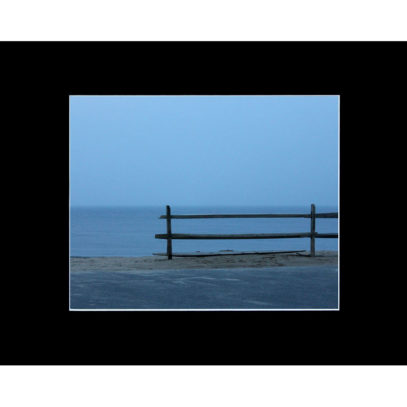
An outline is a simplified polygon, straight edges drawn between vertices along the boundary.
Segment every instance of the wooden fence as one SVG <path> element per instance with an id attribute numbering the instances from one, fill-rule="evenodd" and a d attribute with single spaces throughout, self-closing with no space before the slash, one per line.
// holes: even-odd
<path id="1" fill-rule="evenodd" d="M 167 230 L 167 234 L 156 234 L 154 238 L 167 240 L 167 253 L 168 259 L 172 259 L 173 255 L 172 246 L 172 239 L 271 239 L 294 238 L 310 238 L 310 250 L 311 256 L 315 256 L 315 238 L 338 238 L 338 233 L 316 233 L 316 218 L 338 218 L 338 212 L 324 213 L 316 213 L 315 205 L 311 203 L 311 211 L 307 214 L 219 214 L 197 215 L 172 215 L 170 206 L 166 205 L 166 215 L 159 216 L 159 219 L 166 219 Z M 270 233 L 248 234 L 186 234 L 172 233 L 171 219 L 208 219 L 211 218 L 299 218 L 310 218 L 310 233 Z"/>

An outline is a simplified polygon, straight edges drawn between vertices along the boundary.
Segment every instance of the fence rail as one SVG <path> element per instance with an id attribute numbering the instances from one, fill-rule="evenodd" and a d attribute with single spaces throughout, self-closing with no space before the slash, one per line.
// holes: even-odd
<path id="1" fill-rule="evenodd" d="M 208 214 L 206 215 L 170 215 L 170 219 L 193 219 L 216 218 L 311 218 L 311 214 Z M 323 213 L 315 214 L 315 218 L 338 218 L 338 213 L 334 212 L 329 213 Z M 167 215 L 161 215 L 158 219 L 167 219 Z"/>
<path id="2" fill-rule="evenodd" d="M 195 239 L 197 240 L 208 239 L 271 239 L 294 238 L 310 238 L 310 250 L 311 256 L 315 256 L 315 238 L 338 238 L 338 233 L 320 233 L 316 232 L 316 218 L 338 218 L 338 212 L 320 213 L 315 213 L 315 204 L 311 204 L 311 212 L 307 214 L 218 214 L 196 215 L 172 215 L 170 206 L 166 205 L 166 215 L 159 216 L 159 219 L 166 219 L 167 229 L 167 234 L 156 234 L 154 238 L 167 240 L 167 253 L 168 259 L 172 259 L 173 255 L 172 248 L 172 239 Z M 311 220 L 310 233 L 269 233 L 247 234 L 188 234 L 172 233 L 171 219 L 208 219 L 211 218 L 308 218 Z"/>

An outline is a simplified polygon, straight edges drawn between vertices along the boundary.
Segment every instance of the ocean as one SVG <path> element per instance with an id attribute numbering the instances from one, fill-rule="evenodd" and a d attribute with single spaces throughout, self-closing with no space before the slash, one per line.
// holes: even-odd
<path id="1" fill-rule="evenodd" d="M 70 256 L 80 257 L 117 256 L 129 257 L 150 256 L 154 253 L 166 251 L 166 239 L 155 239 L 154 234 L 166 233 L 166 219 L 159 219 L 159 215 L 165 215 L 165 205 L 158 207 L 70 207 Z M 235 219 L 172 219 L 172 233 L 206 233 L 210 234 L 221 233 L 289 233 L 310 231 L 310 219 L 302 218 L 261 218 Z M 216 252 L 222 250 L 247 251 L 310 250 L 310 238 L 286 239 L 216 240 L 173 240 L 173 252 Z M 189 207 L 171 206 L 171 214 L 229 214 L 274 213 L 310 213 L 310 206 L 278 206 L 237 207 L 193 206 Z M 323 219 L 317 218 L 316 223 L 316 232 L 338 233 L 338 219 Z M 338 250 L 338 239 L 322 238 L 316 240 L 316 250 Z M 316 205 L 316 213 L 337 212 L 337 207 Z"/>

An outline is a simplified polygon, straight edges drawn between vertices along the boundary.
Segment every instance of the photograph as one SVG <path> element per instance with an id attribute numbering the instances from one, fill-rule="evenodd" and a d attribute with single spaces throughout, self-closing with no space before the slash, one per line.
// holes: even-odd
<path id="1" fill-rule="evenodd" d="M 396 165 L 405 128 L 405 67 L 404 14 L 394 7 L 351 3 L 349 8 L 305 3 L 263 4 L 202 4 L 195 10 L 187 3 L 78 4 L 53 7 L 38 3 L 4 6 L 0 45 L 5 175 L 3 184 L 5 253 L 1 285 L 0 405 L 105 405 L 248 406 L 405 405 L 406 350 L 404 328 L 404 276 L 400 249 L 403 242 L 391 230 L 402 213 Z"/>
<path id="2" fill-rule="evenodd" d="M 70 172 L 70 310 L 196 310 L 339 310 L 338 224 L 339 218 L 339 95 L 69 95 Z"/>
<path id="3" fill-rule="evenodd" d="M 17 267 L 3 273 L 2 290 L 3 364 L 186 365 L 303 365 L 398 364 L 405 363 L 402 305 L 403 274 L 393 267 L 395 251 L 390 246 L 403 243 L 380 233 L 396 204 L 390 193 L 391 185 L 383 176 L 383 162 L 397 146 L 386 141 L 400 132 L 403 115 L 403 44 L 354 42 L 19 42 L 1 44 L 4 76 L 4 116 L 11 130 L 5 133 L 15 146 L 4 151 L 13 158 L 9 173 L 22 167 L 22 176 L 15 180 L 10 195 L 20 227 L 15 224 L 9 237 Z"/>

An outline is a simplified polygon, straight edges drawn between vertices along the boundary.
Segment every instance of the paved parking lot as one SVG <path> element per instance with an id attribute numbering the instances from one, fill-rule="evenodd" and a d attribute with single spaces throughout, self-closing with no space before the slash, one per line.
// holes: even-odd
<path id="1" fill-rule="evenodd" d="M 204 269 L 184 270 L 156 270 L 118 272 L 100 271 L 83 271 L 71 272 L 70 303 L 71 310 L 94 309 L 136 309 L 141 310 L 164 309 L 187 310 L 200 309 L 338 309 L 338 268 L 334 266 L 314 266 L 312 267 L 284 267 L 262 268 L 227 269 L 208 270 Z"/>

